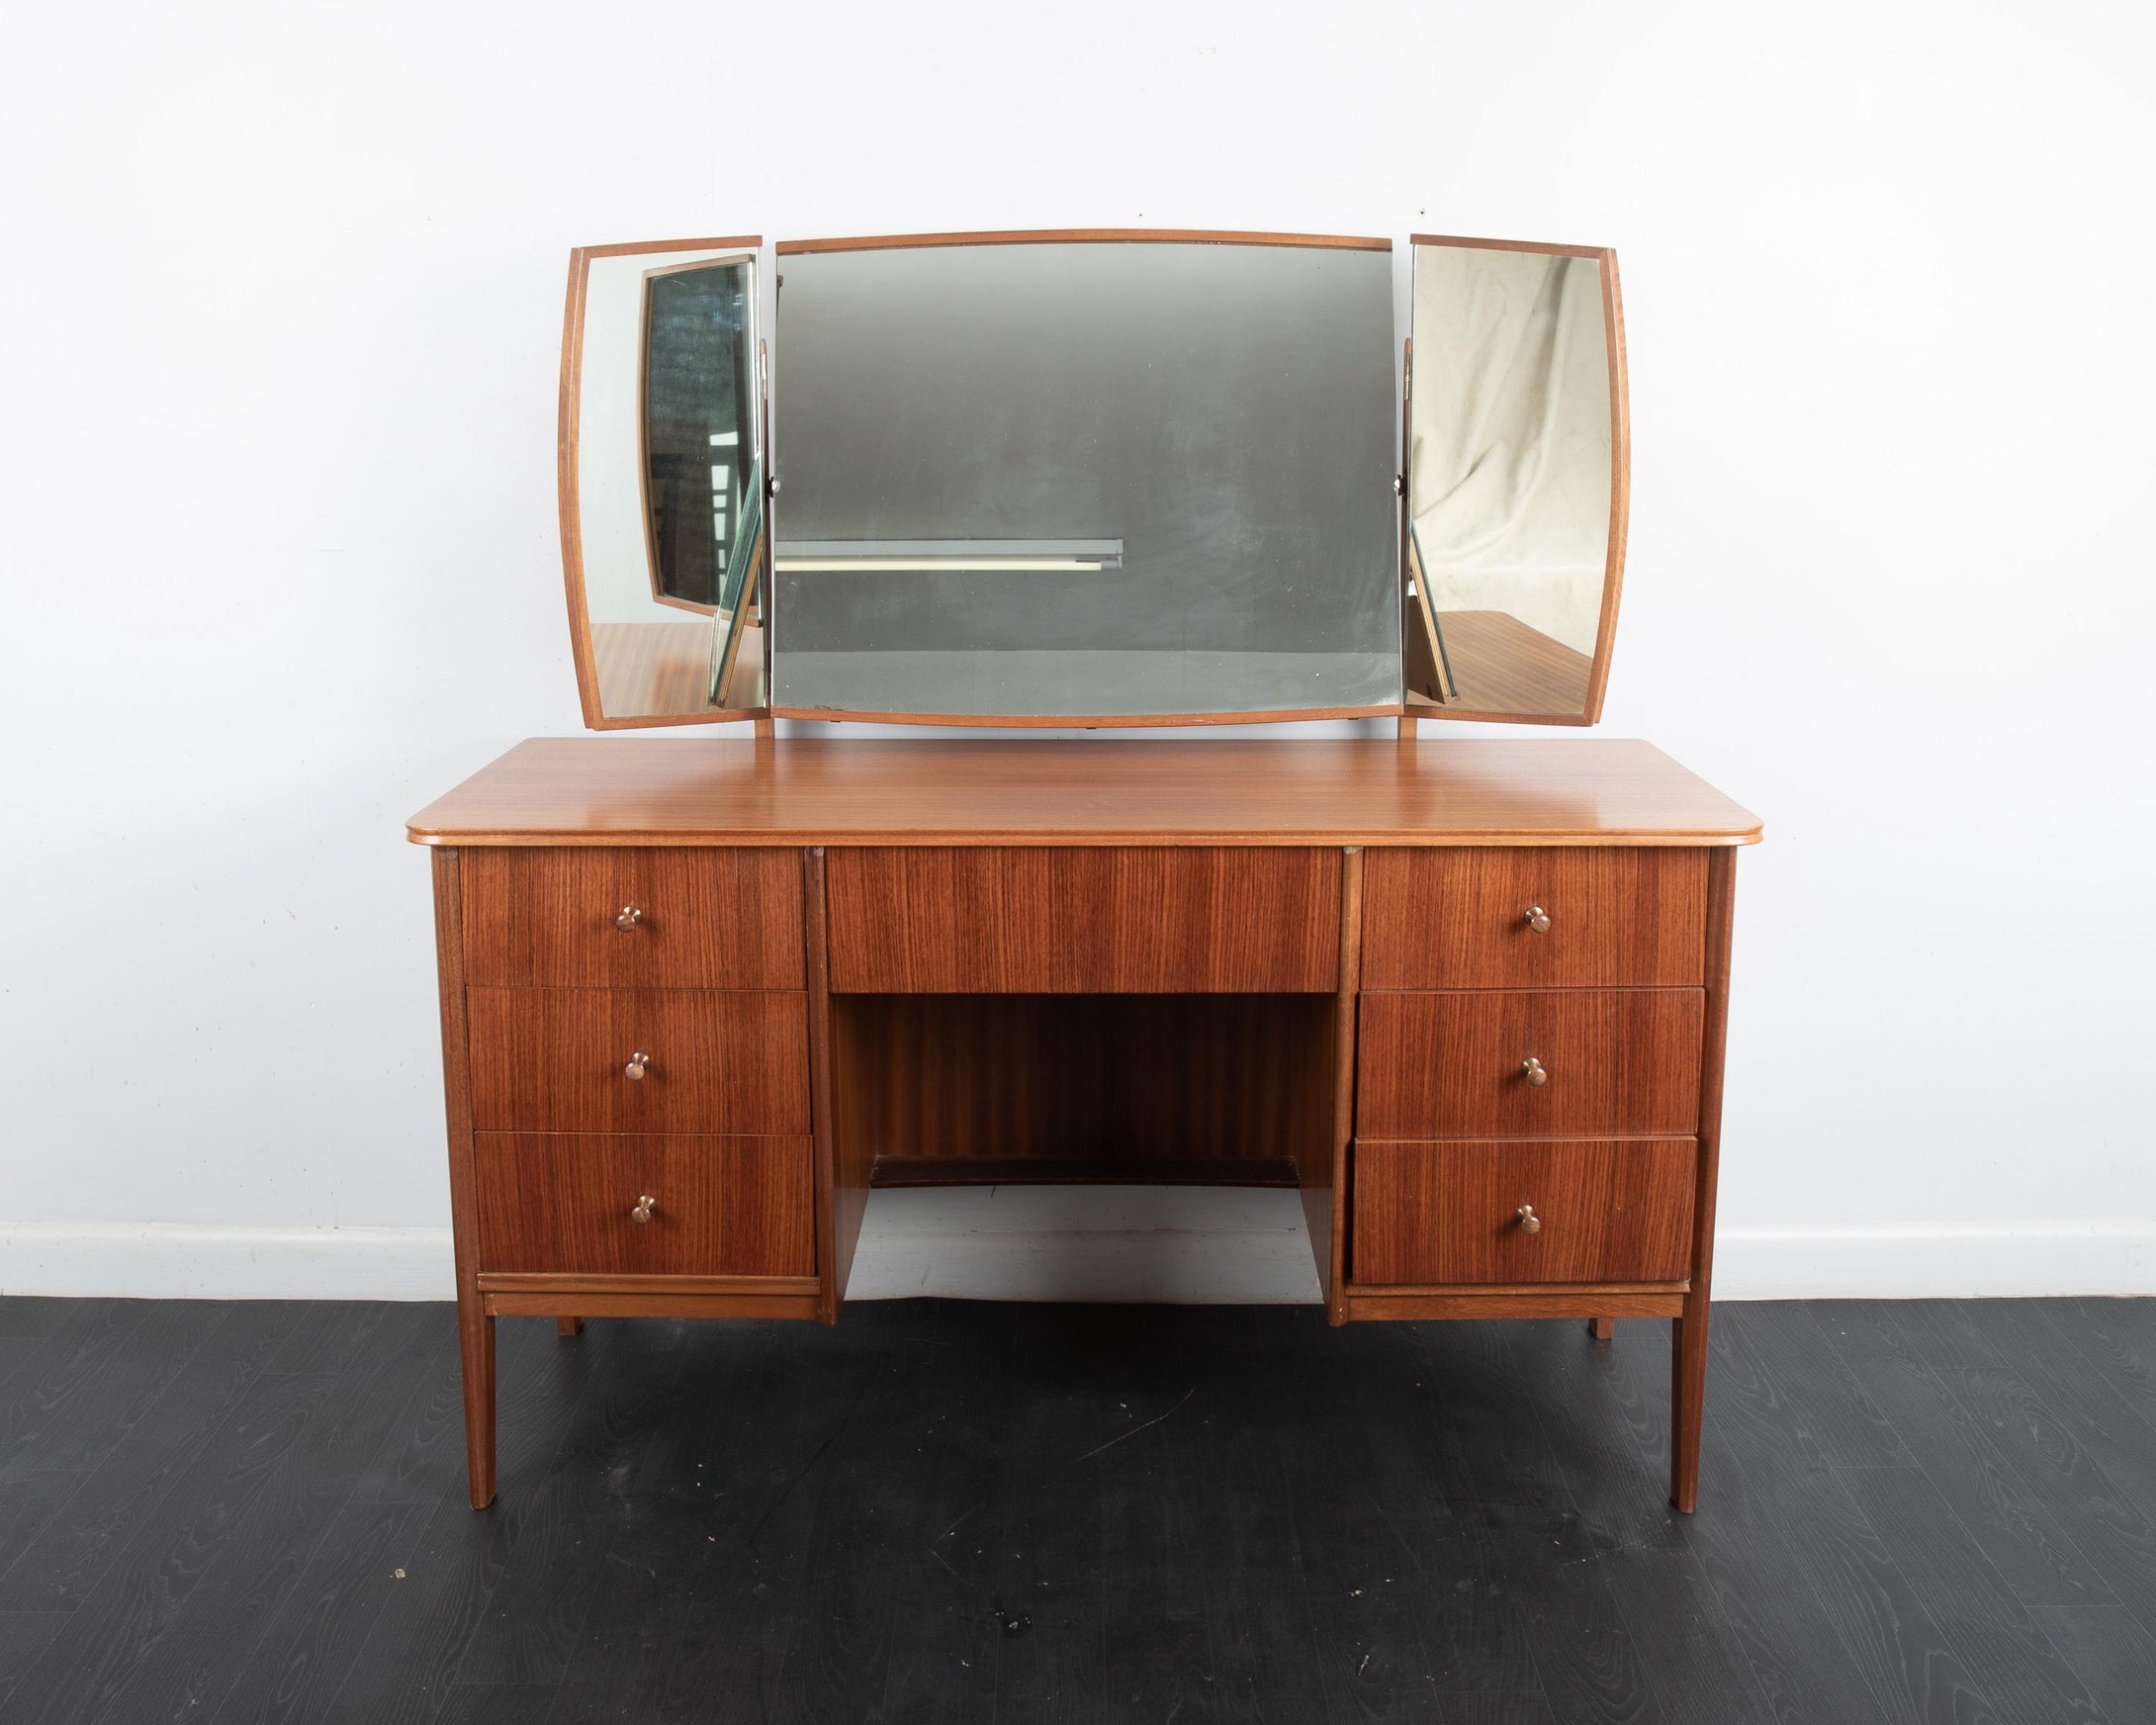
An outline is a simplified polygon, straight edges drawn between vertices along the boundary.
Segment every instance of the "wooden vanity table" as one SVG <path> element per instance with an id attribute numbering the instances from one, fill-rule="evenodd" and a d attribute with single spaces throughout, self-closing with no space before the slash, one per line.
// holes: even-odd
<path id="1" fill-rule="evenodd" d="M 1022 1181 L 1263 1185 L 1299 1189 L 1329 1320 L 1518 1316 L 1674 1319 L 1671 1500 L 1696 1502 L 1735 854 L 1759 823 L 1643 743 L 1439 740 L 1428 727 L 1482 721 L 1588 727 L 1601 716 L 1619 605 L 1629 505 L 1625 355 L 1615 254 L 1600 246 L 1412 235 L 1404 333 L 1391 238 L 1183 230 L 1046 230 L 785 240 L 743 235 L 584 246 L 571 255 L 561 372 L 560 509 L 571 645 L 586 727 L 729 726 L 742 741 L 528 741 L 412 819 L 410 838 L 432 848 L 472 1502 L 494 1498 L 495 1316 L 790 1317 L 838 1322 L 871 1188 Z M 1391 719 L 1392 741 L 839 741 L 843 720 L 1018 730 Z"/>
<path id="2" fill-rule="evenodd" d="M 1649 746 L 1627 741 L 831 742 L 782 739 L 527 741 L 413 818 L 409 837 L 432 848 L 472 1502 L 493 1499 L 495 1315 L 838 1317 L 872 1185 L 1037 1180 L 1298 1186 L 1329 1319 L 1667 1316 L 1675 1321 L 1671 1501 L 1689 1511 L 1696 1499 L 1736 848 L 1758 838 L 1757 820 Z"/>

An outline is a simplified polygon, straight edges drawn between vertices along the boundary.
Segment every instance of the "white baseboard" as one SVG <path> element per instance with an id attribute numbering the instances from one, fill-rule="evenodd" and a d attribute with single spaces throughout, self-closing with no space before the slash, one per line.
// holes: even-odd
<path id="1" fill-rule="evenodd" d="M 2156 1224 L 2087 1224 L 1967 1225 L 1925 1228 L 1863 1227 L 1717 1230 L 1713 1290 L 1717 1299 L 1746 1300 L 1843 1298 L 1969 1298 L 2073 1295 L 2156 1296 Z"/>
<path id="2" fill-rule="evenodd" d="M 1263 1304 L 1315 1302 L 1318 1294 L 1296 1193 L 1171 1188 L 980 1187 L 880 1191 L 873 1195 L 849 1290 L 851 1300 L 932 1297 L 1039 1301 Z M 277 1228 L 150 1224 L 140 1225 L 0 1225 L 0 1294 L 167 1298 L 301 1298 L 441 1300 L 452 1297 L 451 1233 L 444 1228 Z M 1716 1294 L 1719 1299 L 1969 1297 L 2156 1294 L 2156 1223 L 1722 1230 L 1717 1239 Z"/>
<path id="3" fill-rule="evenodd" d="M 451 1300 L 455 1294 L 452 1236 L 448 1227 L 282 1228 L 176 1224 L 107 1225 L 0 1225 L 0 1294 L 159 1298 L 256 1299 L 279 1298 Z"/>

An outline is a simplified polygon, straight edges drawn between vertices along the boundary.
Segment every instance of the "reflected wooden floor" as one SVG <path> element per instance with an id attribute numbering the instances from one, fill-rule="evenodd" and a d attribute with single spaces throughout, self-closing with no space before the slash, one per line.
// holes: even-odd
<path id="1" fill-rule="evenodd" d="M 1446 611 L 1438 614 L 1458 699 L 1440 705 L 1412 696 L 1411 709 L 1436 713 L 1578 714 L 1584 711 L 1592 660 L 1505 612 L 1494 611 Z"/>
<path id="2" fill-rule="evenodd" d="M 599 683 L 602 711 L 607 717 L 689 717 L 717 711 L 708 700 L 713 625 L 707 618 L 646 623 L 593 623 L 591 630 L 594 662 Z M 745 632 L 727 709 L 741 710 L 751 703 L 741 697 L 760 688 L 764 631 L 753 627 Z"/>

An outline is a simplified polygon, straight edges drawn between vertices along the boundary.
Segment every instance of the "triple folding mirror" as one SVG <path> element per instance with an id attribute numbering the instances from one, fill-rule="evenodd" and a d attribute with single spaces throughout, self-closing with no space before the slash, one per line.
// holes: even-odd
<path id="1" fill-rule="evenodd" d="M 1382 239 L 1147 231 L 953 235 L 780 243 L 766 272 L 756 236 L 584 248 L 572 254 L 560 450 L 565 567 L 584 719 L 595 729 L 776 716 L 974 724 L 1107 725 L 1396 715 L 1585 724 L 1598 718 L 1617 609 L 1628 489 L 1623 353 L 1615 259 L 1608 250 L 1417 236 L 1411 243 L 1411 331 L 1395 347 L 1392 244 Z"/>

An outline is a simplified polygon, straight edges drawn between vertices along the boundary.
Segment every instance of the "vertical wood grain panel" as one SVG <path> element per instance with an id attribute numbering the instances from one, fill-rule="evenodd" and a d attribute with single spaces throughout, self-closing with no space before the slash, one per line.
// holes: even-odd
<path id="1" fill-rule="evenodd" d="M 471 1030 L 474 1120 L 480 1130 L 504 1131 L 808 1134 L 811 1130 L 805 994 L 679 990 L 506 989 L 474 987 L 467 991 Z M 623 1075 L 631 1054 L 650 1054 L 648 1073 L 639 1082 Z"/>
<path id="2" fill-rule="evenodd" d="M 818 1309 L 821 1321 L 835 1324 L 848 1283 L 867 1201 L 875 1142 L 868 1123 L 842 1103 L 857 1080 L 857 1061 L 840 1044 L 829 983 L 828 903 L 828 859 L 823 847 L 810 847 L 800 853 L 805 928 L 811 1099 L 817 1170 Z"/>
<path id="3" fill-rule="evenodd" d="M 795 990 L 804 986 L 799 854 L 777 849 L 554 848 L 473 850 L 466 853 L 465 953 L 468 982 L 481 986 L 687 987 Z M 632 904 L 642 915 L 626 932 L 616 927 L 616 914 Z"/>
<path id="4" fill-rule="evenodd" d="M 1322 1155 L 1305 1154 L 1299 1159 L 1299 1178 L 1321 1293 L 1331 1325 L 1346 1321 L 1345 1292 L 1350 1238 L 1347 1208 L 1349 1187 L 1349 1147 L 1354 1128 L 1357 1034 L 1357 980 L 1360 968 L 1366 855 L 1360 847 L 1344 849 L 1341 873 L 1338 985 L 1331 1014 L 1330 1128 Z"/>
<path id="5" fill-rule="evenodd" d="M 1403 1138 L 1640 1135 L 1692 1135 L 1698 1125 L 1703 994 L 1697 989 L 1375 992 L 1363 995 L 1357 1135 L 1367 1138 Z M 1532 1055 L 1549 1074 L 1541 1087 L 1528 1083 L 1521 1066 Z"/>
<path id="6" fill-rule="evenodd" d="M 461 1366 L 470 1503 L 484 1509 L 495 1495 L 495 1330 L 477 1286 L 478 1180 L 474 1149 L 472 1076 L 466 988 L 464 973 L 462 856 L 456 848 L 435 851 L 432 867 L 439 998 Z"/>
<path id="7" fill-rule="evenodd" d="M 1354 1153 L 1354 1273 L 1357 1284 L 1528 1284 L 1678 1281 L 1687 1275 L 1691 1251 L 1696 1146 L 1687 1138 L 1623 1141 L 1403 1143 L 1358 1140 Z M 1516 1218 L 1520 1206 L 1532 1206 L 1541 1226 L 1529 1234 Z"/>
<path id="8" fill-rule="evenodd" d="M 1683 1513 L 1695 1511 L 1698 1492 L 1700 1435 L 1704 1404 L 1729 990 L 1734 920 L 1735 852 L 1718 852 L 1710 866 L 1705 944 L 1707 983 L 1700 1066 L 1699 1135 L 1700 1147 L 1694 1215 L 1693 1276 L 1682 1315 L 1674 1321 L 1672 1338 L 1671 1503 Z"/>
<path id="9" fill-rule="evenodd" d="M 1363 988 L 1388 990 L 1503 987 L 1699 986 L 1702 982 L 1708 859 L 1700 850 L 1559 847 L 1373 849 L 1367 863 Z M 1526 921 L 1531 906 L 1547 912 L 1551 927 L 1538 934 Z"/>
<path id="10" fill-rule="evenodd" d="M 1316 848 L 951 848 L 833 849 L 827 861 L 832 987 L 840 992 L 1331 992 L 1337 987 L 1340 852 Z"/>

